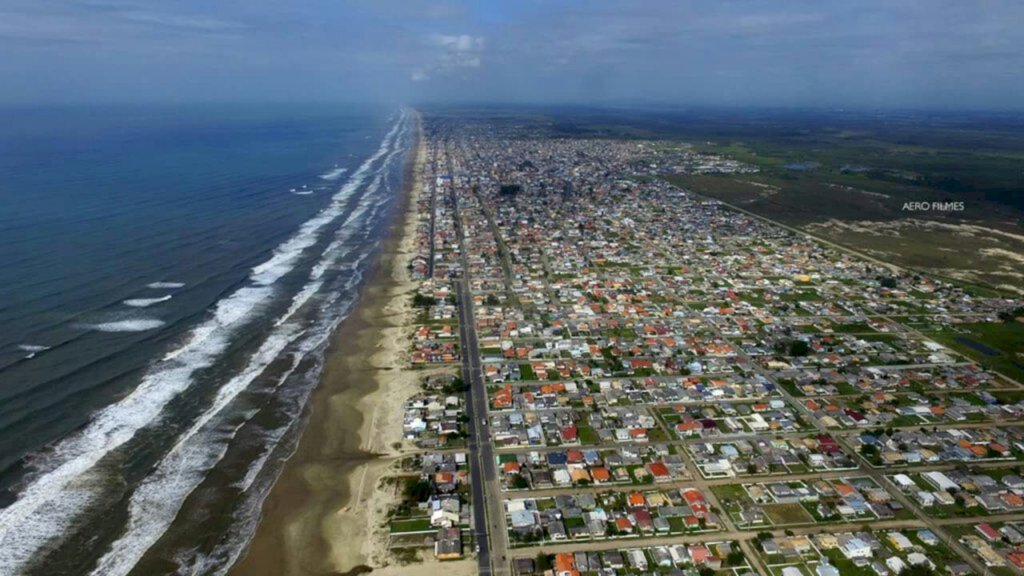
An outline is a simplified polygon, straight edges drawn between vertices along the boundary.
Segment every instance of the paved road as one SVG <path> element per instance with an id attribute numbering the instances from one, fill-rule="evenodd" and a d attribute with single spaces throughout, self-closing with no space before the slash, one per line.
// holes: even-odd
<path id="1" fill-rule="evenodd" d="M 534 558 L 540 552 L 551 554 L 566 552 L 611 550 L 679 544 L 694 544 L 725 541 L 738 541 L 742 543 L 751 543 L 757 536 L 758 531 L 748 530 L 727 530 L 725 531 L 643 538 L 635 537 L 625 537 L 605 538 L 596 540 L 566 541 L 557 543 L 547 542 L 542 545 L 526 546 L 510 550 L 510 556 L 514 558 Z M 801 527 L 792 527 L 787 530 L 796 535 L 810 535 L 819 534 L 826 530 L 830 531 L 841 532 L 858 530 L 864 523 L 851 523 L 846 525 L 824 526 L 815 524 Z M 877 531 L 890 530 L 916 529 L 925 528 L 924 522 L 916 520 L 890 520 L 870 522 L 871 528 Z M 782 530 L 765 527 L 760 531 L 782 532 Z M 752 548 L 747 556 L 752 560 L 755 555 Z M 751 561 L 756 570 L 757 565 Z"/>
<path id="2" fill-rule="evenodd" d="M 486 390 L 480 363 L 481 356 L 475 329 L 472 295 L 469 286 L 469 268 L 466 254 L 464 233 L 458 213 L 458 200 L 455 190 L 451 159 L 448 154 L 448 169 L 453 178 L 451 197 L 463 272 L 456 286 L 457 294 L 462 367 L 464 381 L 468 384 L 466 395 L 467 416 L 470 422 L 469 450 L 474 460 L 475 468 L 471 471 L 474 529 L 477 536 L 479 574 L 509 575 L 508 546 L 506 529 L 495 456 L 487 419 Z"/>

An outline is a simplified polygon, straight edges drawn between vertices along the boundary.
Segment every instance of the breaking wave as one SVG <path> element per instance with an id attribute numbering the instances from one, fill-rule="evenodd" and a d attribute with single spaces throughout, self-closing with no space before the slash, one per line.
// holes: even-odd
<path id="1" fill-rule="evenodd" d="M 180 282 L 154 282 L 147 285 L 148 288 L 155 289 L 175 289 L 184 287 L 187 284 Z"/>
<path id="2" fill-rule="evenodd" d="M 333 181 L 339 179 L 346 171 L 347 173 L 347 168 L 337 168 L 319 176 L 324 180 Z"/>
<path id="3" fill-rule="evenodd" d="M 116 333 L 125 332 L 142 332 L 157 329 L 167 324 L 163 321 L 158 319 L 139 318 L 141 319 L 129 319 L 112 321 L 93 324 L 86 326 L 90 329 L 102 332 Z"/>
<path id="4" fill-rule="evenodd" d="M 408 129 L 408 114 L 404 112 L 375 151 L 332 198 L 330 204 L 305 223 L 261 264 L 251 269 L 247 284 L 221 299 L 206 320 L 193 329 L 181 345 L 152 366 L 132 392 L 119 401 L 96 413 L 83 429 L 57 443 L 46 457 L 39 459 L 37 475 L 23 487 L 12 504 L 0 511 L 0 566 L 15 573 L 25 568 L 47 545 L 59 540 L 74 520 L 97 501 L 97 465 L 102 458 L 128 443 L 140 430 L 157 422 L 168 404 L 191 387 L 196 372 L 214 365 L 229 347 L 234 337 L 274 295 L 277 281 L 296 268 L 305 251 L 319 242 L 322 231 L 344 214 L 347 201 L 357 192 L 378 160 L 390 151 L 395 155 L 399 139 Z M 227 449 L 227 442 L 210 442 L 210 422 L 290 345 L 299 345 L 288 373 L 308 350 L 304 341 L 305 329 L 289 319 L 319 288 L 319 276 L 336 254 L 326 263 L 322 260 L 311 272 L 310 282 L 293 298 L 292 305 L 241 371 L 220 387 L 211 405 L 178 440 L 151 475 L 132 493 L 127 530 L 100 562 L 97 574 L 125 574 L 161 534 L 196 484 Z M 137 318 L 91 324 L 88 328 L 108 332 L 136 332 L 160 328 L 165 322 L 155 319 Z M 167 289 L 184 287 L 180 282 L 153 282 L 148 288 Z M 164 298 L 136 299 L 153 303 Z"/>
<path id="5" fill-rule="evenodd" d="M 154 298 L 145 298 L 127 299 L 122 302 L 124 304 L 131 307 L 137 307 L 142 308 L 147 307 L 170 300 L 173 296 L 169 295 L 165 295 L 165 296 Z"/>

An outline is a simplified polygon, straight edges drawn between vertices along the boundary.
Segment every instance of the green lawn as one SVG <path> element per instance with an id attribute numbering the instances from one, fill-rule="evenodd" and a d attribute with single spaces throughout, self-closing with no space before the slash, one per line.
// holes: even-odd
<path id="1" fill-rule="evenodd" d="M 534 381 L 538 380 L 538 379 L 532 368 L 532 366 L 528 364 L 520 364 L 520 376 L 522 380 L 527 381 Z"/>
<path id="2" fill-rule="evenodd" d="M 600 442 L 600 438 L 597 432 L 591 427 L 587 425 L 579 425 L 577 429 L 579 441 L 583 444 L 597 444 Z"/>
<path id="3" fill-rule="evenodd" d="M 400 520 L 392 521 L 390 524 L 391 532 L 396 533 L 417 532 L 430 530 L 431 528 L 429 518 L 416 518 L 418 519 Z"/>

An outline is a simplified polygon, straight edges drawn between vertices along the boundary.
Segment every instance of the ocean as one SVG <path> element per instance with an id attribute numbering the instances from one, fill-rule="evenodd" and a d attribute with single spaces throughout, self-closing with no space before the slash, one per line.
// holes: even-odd
<path id="1" fill-rule="evenodd" d="M 205 106 L 0 109 L 0 574 L 223 574 L 242 552 L 258 521 L 259 507 L 298 437 L 306 398 L 316 383 L 329 335 L 354 306 L 363 279 L 402 190 L 403 167 L 415 135 L 413 114 L 405 110 L 319 106 Z"/>

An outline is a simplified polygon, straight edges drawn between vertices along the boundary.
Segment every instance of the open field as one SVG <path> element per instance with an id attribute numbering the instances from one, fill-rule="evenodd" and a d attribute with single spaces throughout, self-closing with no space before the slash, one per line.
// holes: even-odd
<path id="1" fill-rule="evenodd" d="M 983 366 L 998 371 L 1019 382 L 1024 381 L 1024 324 L 1016 321 L 1011 322 L 963 324 L 954 328 L 927 334 L 933 339 L 973 359 Z"/>

